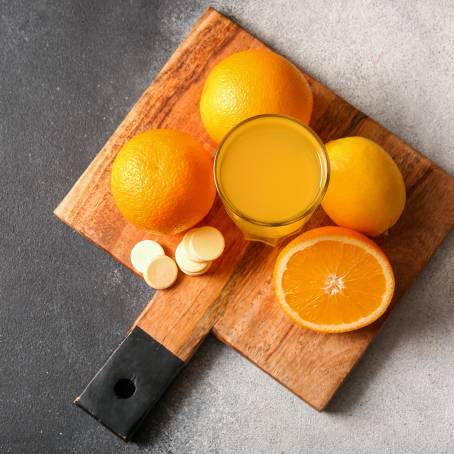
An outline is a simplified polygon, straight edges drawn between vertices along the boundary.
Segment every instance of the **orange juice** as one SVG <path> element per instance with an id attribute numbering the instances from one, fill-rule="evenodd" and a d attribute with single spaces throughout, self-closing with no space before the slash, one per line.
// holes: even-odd
<path id="1" fill-rule="evenodd" d="M 231 131 L 222 142 L 217 152 L 215 166 L 215 179 L 219 193 L 230 216 L 242 230 L 248 239 L 261 241 L 273 245 L 277 244 L 280 239 L 299 231 L 320 202 L 326 188 L 328 177 L 328 165 L 324 146 L 316 134 L 309 128 L 290 118 L 273 115 L 263 115 L 246 120 Z"/>

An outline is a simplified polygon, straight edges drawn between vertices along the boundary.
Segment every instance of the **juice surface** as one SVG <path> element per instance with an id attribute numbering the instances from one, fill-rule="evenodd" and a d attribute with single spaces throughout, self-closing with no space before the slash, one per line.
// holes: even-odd
<path id="1" fill-rule="evenodd" d="M 224 142 L 217 167 L 217 178 L 225 197 L 236 210 L 250 219 L 265 223 L 285 223 L 304 213 L 317 198 L 322 182 L 322 170 L 319 156 L 320 144 L 310 132 L 294 121 L 281 117 L 261 117 L 241 125 Z"/>

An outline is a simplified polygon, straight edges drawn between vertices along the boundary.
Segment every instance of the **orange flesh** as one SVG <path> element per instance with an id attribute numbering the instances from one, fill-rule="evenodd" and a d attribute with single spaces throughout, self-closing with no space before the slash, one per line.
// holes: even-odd
<path id="1" fill-rule="evenodd" d="M 283 274 L 282 286 L 287 304 L 304 319 L 309 322 L 326 325 L 334 325 L 354 322 L 369 315 L 383 303 L 383 296 L 386 292 L 386 280 L 381 266 L 374 257 L 365 250 L 355 245 L 331 240 L 323 240 L 296 253 L 291 257 Z"/>

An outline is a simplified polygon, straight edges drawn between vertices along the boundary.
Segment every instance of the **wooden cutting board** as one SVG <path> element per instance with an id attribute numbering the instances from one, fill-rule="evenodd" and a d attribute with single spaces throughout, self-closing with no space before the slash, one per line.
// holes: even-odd
<path id="1" fill-rule="evenodd" d="M 227 249 L 222 258 L 214 264 L 211 273 L 193 279 L 183 275 L 171 290 L 156 292 L 152 302 L 139 317 L 136 324 L 184 362 L 188 361 L 206 335 L 212 330 L 219 339 L 232 347 L 318 410 L 323 409 L 374 338 L 387 315 L 372 325 L 359 331 L 345 334 L 319 334 L 294 326 L 280 311 L 270 285 L 271 271 L 279 249 L 245 241 L 217 201 L 208 217 L 203 223 L 218 226 L 226 237 Z M 208 138 L 201 124 L 198 107 L 202 86 L 209 71 L 217 62 L 232 53 L 251 48 L 267 47 L 229 19 L 209 8 L 198 21 L 190 33 L 55 211 L 59 218 L 132 270 L 129 252 L 137 241 L 154 236 L 125 223 L 113 203 L 110 191 L 110 170 L 113 159 L 124 143 L 133 136 L 149 128 L 173 128 L 192 134 L 214 152 L 215 144 Z M 352 134 L 370 138 L 383 146 L 398 164 L 405 178 L 408 200 L 404 214 L 388 235 L 377 240 L 392 262 L 397 282 L 395 301 L 401 297 L 421 271 L 454 224 L 454 180 L 425 157 L 307 74 L 316 101 L 311 125 L 324 142 Z M 310 221 L 309 228 L 331 223 L 320 208 Z M 158 237 L 171 256 L 180 237 Z"/>

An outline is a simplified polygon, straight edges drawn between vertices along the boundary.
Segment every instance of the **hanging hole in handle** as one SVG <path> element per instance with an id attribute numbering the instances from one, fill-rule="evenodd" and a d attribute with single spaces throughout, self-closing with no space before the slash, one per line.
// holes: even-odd
<path id="1" fill-rule="evenodd" d="M 127 399 L 131 397 L 134 393 L 136 389 L 136 387 L 133 381 L 129 379 L 123 378 L 118 380 L 114 387 L 114 391 L 118 398 L 123 399 Z"/>

